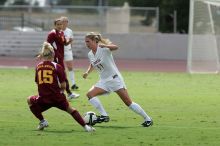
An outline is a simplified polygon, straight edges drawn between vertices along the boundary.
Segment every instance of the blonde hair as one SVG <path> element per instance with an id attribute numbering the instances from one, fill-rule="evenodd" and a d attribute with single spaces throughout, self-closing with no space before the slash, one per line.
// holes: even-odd
<path id="1" fill-rule="evenodd" d="M 88 33 L 87 33 L 85 37 L 91 39 L 91 40 L 95 40 L 98 44 L 101 44 L 108 45 L 113 43 L 107 38 L 102 38 L 101 34 L 100 33 L 90 32 Z"/>
<path id="2" fill-rule="evenodd" d="M 41 50 L 38 56 L 40 58 L 49 59 L 55 57 L 53 56 L 54 54 L 54 50 L 51 44 L 47 42 L 44 42 Z"/>
<path id="3" fill-rule="evenodd" d="M 63 21 L 67 21 L 68 23 L 68 20 L 69 22 L 68 17 L 62 16 L 59 18 Z"/>
<path id="4" fill-rule="evenodd" d="M 56 26 L 57 22 L 61 21 L 62 23 L 62 19 L 60 18 L 56 18 L 54 21 L 54 26 L 55 24 Z"/>

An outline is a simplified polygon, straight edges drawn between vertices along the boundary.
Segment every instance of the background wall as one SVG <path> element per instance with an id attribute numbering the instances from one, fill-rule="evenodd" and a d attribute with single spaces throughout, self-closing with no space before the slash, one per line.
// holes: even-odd
<path id="1" fill-rule="evenodd" d="M 120 46 L 119 50 L 115 52 L 115 56 L 119 58 L 140 59 L 159 59 L 180 60 L 186 60 L 187 58 L 187 47 L 188 39 L 187 35 L 179 34 L 165 34 L 156 33 L 152 34 L 119 34 L 117 35 L 113 34 L 105 35 L 108 37 L 114 42 Z"/>
<path id="2" fill-rule="evenodd" d="M 179 34 L 167 34 L 153 33 L 151 34 L 103 34 L 103 37 L 109 38 L 111 40 L 121 48 L 117 51 L 113 53 L 116 58 L 129 59 L 156 59 L 179 60 L 187 60 L 187 35 Z M 13 56 L 32 57 L 36 55 L 40 49 L 42 44 L 46 39 L 48 32 L 31 32 L 9 31 L 0 31 L 0 56 Z M 75 57 L 79 58 L 83 58 L 87 57 L 88 50 L 85 46 L 84 41 L 85 32 L 75 32 L 75 36 L 73 52 Z"/>

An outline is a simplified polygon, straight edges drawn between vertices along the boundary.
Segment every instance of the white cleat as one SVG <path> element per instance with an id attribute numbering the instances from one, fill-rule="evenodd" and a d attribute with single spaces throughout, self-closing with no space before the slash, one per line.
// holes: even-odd
<path id="1" fill-rule="evenodd" d="M 44 128 L 49 126 L 47 121 L 46 120 L 42 120 L 41 122 L 40 120 L 39 126 L 36 128 L 39 130 L 44 130 Z"/>
<path id="2" fill-rule="evenodd" d="M 86 132 L 93 132 L 97 130 L 91 126 L 87 125 L 85 125 L 84 128 Z"/>
<path id="3" fill-rule="evenodd" d="M 72 100 L 73 99 L 77 99 L 80 95 L 81 94 L 72 93 L 68 95 L 68 101 Z"/>

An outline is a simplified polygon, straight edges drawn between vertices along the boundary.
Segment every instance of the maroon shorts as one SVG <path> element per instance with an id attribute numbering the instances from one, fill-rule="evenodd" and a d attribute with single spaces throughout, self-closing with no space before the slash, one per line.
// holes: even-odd
<path id="1" fill-rule="evenodd" d="M 58 96 L 48 97 L 42 97 L 38 95 L 36 95 L 30 96 L 30 103 L 33 105 L 40 107 L 41 111 L 41 112 L 45 111 L 50 108 L 53 107 L 55 107 L 65 111 L 67 111 L 67 109 L 69 106 L 69 104 L 64 94 L 62 94 Z"/>

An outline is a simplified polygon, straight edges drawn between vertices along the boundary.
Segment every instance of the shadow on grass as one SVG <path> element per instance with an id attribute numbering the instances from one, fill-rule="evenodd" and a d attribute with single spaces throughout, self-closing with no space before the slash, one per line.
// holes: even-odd
<path id="1" fill-rule="evenodd" d="M 39 132 L 46 133 L 53 133 L 66 134 L 64 133 L 68 134 L 66 133 L 80 132 L 85 132 L 82 130 L 83 131 L 69 130 L 60 130 L 50 129 L 52 130 L 48 129 L 46 129 L 41 131 L 37 130 L 32 130 L 37 132 L 41 133 Z"/>
<path id="2" fill-rule="evenodd" d="M 53 133 L 66 134 L 76 132 L 74 133 L 79 132 L 84 132 L 83 128 L 82 130 L 71 130 L 73 129 L 69 130 L 60 130 L 45 128 L 47 129 L 41 130 L 43 131 L 35 130 L 31 130 L 34 131 L 41 133 L 41 132 L 44 133 Z M 111 126 L 95 125 L 96 126 L 92 126 L 95 128 L 106 129 L 126 129 L 133 128 L 137 128 L 137 126 L 119 126 L 115 125 Z"/>
<path id="3" fill-rule="evenodd" d="M 95 127 L 106 129 L 123 129 L 134 128 L 138 128 L 135 126 L 118 126 L 116 125 L 110 126 L 96 125 L 93 127 L 97 128 Z"/>

